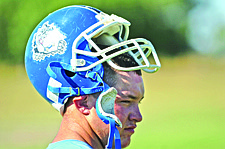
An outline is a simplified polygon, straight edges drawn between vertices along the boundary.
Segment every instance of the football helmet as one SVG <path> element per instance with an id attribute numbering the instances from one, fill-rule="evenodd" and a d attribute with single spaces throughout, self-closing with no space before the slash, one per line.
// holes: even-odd
<path id="1" fill-rule="evenodd" d="M 104 69 L 101 63 L 106 62 L 112 67 L 118 70 L 125 71 L 139 70 L 140 69 L 152 73 L 158 71 L 161 65 L 155 50 L 150 41 L 142 38 L 132 39 L 128 40 L 130 22 L 113 14 L 109 15 L 93 7 L 79 5 L 75 5 L 60 9 L 50 14 L 39 23 L 32 33 L 27 43 L 25 55 L 25 65 L 26 71 L 31 82 L 37 91 L 56 109 L 62 113 L 64 106 L 69 96 L 77 96 L 91 94 L 101 92 L 101 93 L 96 103 L 96 110 L 99 117 L 107 124 L 111 124 L 111 136 L 109 139 L 108 148 L 110 148 L 114 134 L 118 142 L 120 142 L 118 131 L 115 126 L 121 126 L 121 123 L 114 113 L 114 103 L 116 92 L 115 88 L 111 88 L 103 81 Z M 114 63 L 111 59 L 121 54 L 128 52 L 135 60 L 138 64 L 138 66 L 132 67 L 121 67 Z M 148 59 L 151 54 L 154 60 L 154 64 L 151 64 Z M 106 48 L 102 48 L 98 45 L 104 45 Z M 119 143 L 117 143 L 117 148 L 120 148 Z"/>

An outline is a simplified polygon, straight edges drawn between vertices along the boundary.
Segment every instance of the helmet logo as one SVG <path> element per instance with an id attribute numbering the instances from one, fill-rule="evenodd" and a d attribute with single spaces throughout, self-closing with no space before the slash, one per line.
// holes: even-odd
<path id="1" fill-rule="evenodd" d="M 45 57 L 48 57 L 53 56 L 56 54 L 64 54 L 64 53 L 66 50 L 67 44 L 65 40 L 64 39 L 66 38 L 65 34 L 60 31 L 60 28 L 57 28 L 54 24 L 54 23 L 51 24 L 50 25 L 48 21 L 44 23 L 41 28 L 40 27 L 36 33 L 35 33 L 32 41 L 32 45 L 33 49 L 32 48 L 33 54 L 33 60 L 40 61 L 45 59 Z"/>

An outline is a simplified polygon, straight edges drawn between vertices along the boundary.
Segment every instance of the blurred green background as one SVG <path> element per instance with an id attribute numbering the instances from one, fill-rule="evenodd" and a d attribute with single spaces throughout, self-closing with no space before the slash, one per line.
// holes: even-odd
<path id="1" fill-rule="evenodd" d="M 70 0 L 62 1 L 50 0 L 46 1 L 42 0 L 0 0 L 0 7 L 0 110 L 0 149 L 39 149 L 46 148 L 56 134 L 60 125 L 61 119 L 60 114 L 51 107 L 35 90 L 30 83 L 26 74 L 23 62 L 26 43 L 32 31 L 35 27 L 46 15 L 55 10 L 65 6 L 77 4 L 93 6 L 109 14 L 114 14 L 124 17 L 132 23 L 129 38 L 142 37 L 149 39 L 154 45 L 160 58 L 162 65 L 160 71 L 154 74 L 143 74 L 146 91 L 145 98 L 140 106 L 143 117 L 143 121 L 139 124 L 135 133 L 132 137 L 132 142 L 128 149 L 146 148 L 153 149 L 224 149 L 225 145 L 225 73 L 225 12 L 223 7 L 225 3 L 223 0 L 147 0 L 140 1 L 136 0 Z"/>

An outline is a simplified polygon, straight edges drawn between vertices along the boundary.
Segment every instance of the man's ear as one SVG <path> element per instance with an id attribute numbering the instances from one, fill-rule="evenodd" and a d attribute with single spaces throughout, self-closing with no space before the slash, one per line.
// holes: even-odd
<path id="1" fill-rule="evenodd" d="M 89 115 L 90 114 L 90 110 L 88 106 L 88 100 L 87 102 L 88 96 L 89 95 L 86 95 L 82 96 L 78 96 L 73 98 L 73 102 L 79 111 L 85 115 Z"/>

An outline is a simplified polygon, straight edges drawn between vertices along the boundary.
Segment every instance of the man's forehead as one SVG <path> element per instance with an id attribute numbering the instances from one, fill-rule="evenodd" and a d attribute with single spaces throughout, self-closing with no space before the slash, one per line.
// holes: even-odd
<path id="1" fill-rule="evenodd" d="M 125 82 L 131 82 L 132 79 L 134 82 L 143 82 L 142 77 L 143 76 L 138 75 L 136 72 L 132 71 L 127 71 L 129 72 L 123 71 L 118 71 L 117 73 L 119 78 Z"/>
<path id="2" fill-rule="evenodd" d="M 142 77 L 134 72 L 119 72 L 118 75 L 118 81 L 116 85 L 116 89 L 118 90 L 118 94 L 120 94 L 122 96 L 134 99 L 142 99 L 144 95 L 144 86 L 143 82 Z"/>

